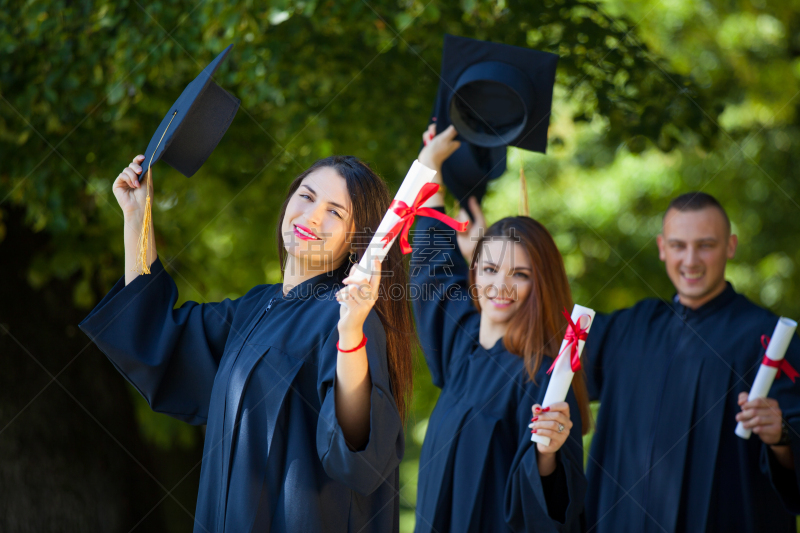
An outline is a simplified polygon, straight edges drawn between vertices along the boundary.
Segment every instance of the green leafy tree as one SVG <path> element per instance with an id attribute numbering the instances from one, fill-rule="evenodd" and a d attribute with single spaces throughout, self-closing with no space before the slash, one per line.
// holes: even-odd
<path id="1" fill-rule="evenodd" d="M 527 171 L 532 212 L 551 229 L 565 257 L 576 300 L 604 311 L 628 305 L 645 296 L 669 297 L 670 286 L 652 250 L 662 211 L 670 197 L 684 190 L 702 188 L 721 197 L 745 243 L 730 272 L 738 288 L 760 302 L 795 317 L 797 208 L 794 168 L 797 19 L 789 2 L 779 8 L 752 4 L 627 2 L 616 0 L 599 5 L 574 1 L 274 1 L 266 5 L 205 2 L 33 2 L 0 2 L 0 265 L 6 266 L 0 308 L 0 350 L 5 368 L 0 384 L 0 483 L 13 478 L 14 464 L 57 450 L 67 463 L 82 450 L 117 450 L 102 461 L 123 466 L 104 470 L 99 453 L 89 455 L 86 469 L 50 468 L 62 493 L 81 494 L 89 486 L 150 487 L 129 493 L 106 491 L 116 522 L 97 514 L 92 498 L 64 500 L 72 512 L 59 515 L 60 507 L 34 507 L 43 474 L 20 486 L 17 499 L 1 499 L 0 525 L 13 529 L 16 518 L 65 516 L 63 529 L 130 531 L 140 519 L 147 529 L 189 530 L 203 433 L 150 412 L 96 350 L 75 329 L 75 325 L 122 274 L 122 217 L 110 189 L 116 174 L 145 147 L 165 111 L 191 79 L 227 44 L 236 45 L 215 79 L 242 101 L 241 109 L 213 156 L 190 181 L 163 164 L 156 164 L 154 216 L 158 246 L 185 300 L 212 301 L 242 294 L 255 284 L 279 282 L 274 217 L 291 179 L 318 158 L 335 153 L 352 153 L 370 162 L 395 188 L 415 156 L 436 92 L 444 32 L 550 51 L 560 55 L 548 156 L 511 152 L 509 175 L 493 184 L 485 206 L 494 218 L 516 211 L 518 166 Z M 419 448 L 437 394 L 420 359 L 406 460 L 401 468 L 403 528 L 412 527 Z M 40 434 L 21 431 L 28 419 L 42 429 Z M 62 395 L 36 394 L 45 383 Z M 62 444 L 73 438 L 76 451 Z"/>

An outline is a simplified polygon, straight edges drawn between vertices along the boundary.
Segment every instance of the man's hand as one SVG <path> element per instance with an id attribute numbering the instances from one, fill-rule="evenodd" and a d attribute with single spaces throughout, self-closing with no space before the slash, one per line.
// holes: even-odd
<path id="1" fill-rule="evenodd" d="M 782 435 L 782 413 L 777 400 L 770 398 L 762 398 L 748 401 L 748 392 L 740 392 L 738 399 L 738 403 L 742 411 L 736 415 L 737 422 L 741 422 L 744 428 L 752 430 L 766 444 L 770 445 L 772 451 L 780 464 L 786 468 L 794 469 L 793 453 L 790 446 L 784 445 L 778 445 Z"/>
<path id="2" fill-rule="evenodd" d="M 757 434 L 765 444 L 776 445 L 780 440 L 782 432 L 782 413 L 777 400 L 769 398 L 763 398 L 747 401 L 748 393 L 741 392 L 738 399 L 738 403 L 742 410 L 736 417 L 737 422 L 741 422 L 746 429 L 751 429 L 753 433 Z"/>

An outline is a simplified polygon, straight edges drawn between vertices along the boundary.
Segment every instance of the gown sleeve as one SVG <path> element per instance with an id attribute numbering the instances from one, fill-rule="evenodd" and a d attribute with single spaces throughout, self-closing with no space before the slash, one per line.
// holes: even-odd
<path id="1" fill-rule="evenodd" d="M 549 516 L 557 522 L 565 523 L 566 519 L 566 512 L 569 502 L 566 474 L 563 464 L 558 462 L 555 471 L 549 475 L 541 478 L 544 495 Z"/>
<path id="2" fill-rule="evenodd" d="M 538 470 L 536 443 L 530 440 L 530 430 L 531 406 L 535 401 L 523 401 L 518 409 L 519 439 L 520 445 L 514 458 L 505 490 L 505 519 L 510 529 L 515 532 L 538 531 L 557 531 L 561 533 L 582 531 L 583 515 L 583 505 L 587 484 L 583 469 L 583 449 L 580 412 L 571 388 L 567 398 L 573 423 L 569 438 L 556 454 L 557 470 L 545 478 L 541 477 Z M 531 397 L 541 401 L 547 384 L 537 377 L 541 384 L 536 395 Z M 551 527 L 542 527 L 547 523 Z"/>
<path id="3" fill-rule="evenodd" d="M 585 363 L 585 373 L 590 399 L 592 401 L 599 400 L 602 392 L 602 388 L 604 373 L 605 353 L 605 346 L 610 335 L 612 325 L 619 312 L 611 314 L 596 313 L 595 318 L 585 344 L 582 358 Z"/>
<path id="4" fill-rule="evenodd" d="M 468 267 L 457 246 L 454 230 L 442 222 L 428 217 L 420 217 L 413 232 L 414 243 L 410 269 L 411 296 L 419 339 L 435 386 L 442 388 L 456 357 L 470 353 L 470 347 L 478 342 L 479 314 L 468 292 Z"/>
<path id="5" fill-rule="evenodd" d="M 192 424 L 206 424 L 213 381 L 237 310 L 254 305 L 256 289 L 239 299 L 206 304 L 187 302 L 178 309 L 174 308 L 178 295 L 177 287 L 158 258 L 151 267 L 151 275 L 139 276 L 126 286 L 124 276 L 80 324 L 80 328 L 106 355 L 119 372 L 139 391 L 154 411 L 169 415 Z"/>
<path id="6" fill-rule="evenodd" d="M 318 382 L 318 392 L 321 404 L 316 437 L 318 455 L 327 474 L 361 495 L 370 495 L 386 481 L 392 484 L 394 474 L 404 454 L 404 438 L 401 419 L 392 393 L 388 368 L 385 333 L 379 318 L 373 308 L 364 324 L 364 334 L 368 340 L 366 347 L 372 388 L 370 396 L 370 429 L 367 443 L 361 450 L 353 450 L 348 446 L 336 416 L 335 396 L 334 392 L 336 369 L 338 333 L 336 327 L 322 348 Z"/>
<path id="7" fill-rule="evenodd" d="M 800 380 L 794 384 L 787 376 L 783 375 L 775 381 L 769 396 L 777 399 L 784 419 L 789 427 L 790 446 L 792 450 L 794 461 L 794 469 L 784 468 L 777 460 L 769 445 L 761 443 L 761 469 L 768 477 L 787 510 L 794 514 L 800 514 L 800 388 Z M 785 357 L 795 369 L 800 370 L 800 340 L 795 336 L 791 342 Z"/>

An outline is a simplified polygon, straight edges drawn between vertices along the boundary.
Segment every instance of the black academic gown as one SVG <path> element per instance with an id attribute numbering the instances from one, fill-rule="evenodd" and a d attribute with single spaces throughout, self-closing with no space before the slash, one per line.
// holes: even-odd
<path id="1" fill-rule="evenodd" d="M 398 470 L 404 447 L 402 424 L 390 389 L 384 329 L 373 311 L 364 324 L 372 385 L 369 441 L 361 451 L 349 450 L 335 415 L 334 382 L 337 354 L 339 305 L 335 300 L 336 278 L 323 274 L 296 286 L 284 298 L 281 284 L 257 286 L 239 299 L 206 304 L 188 302 L 174 309 L 178 294 L 174 282 L 157 259 L 150 275 L 137 277 L 126 287 L 122 278 L 80 326 L 155 410 L 196 425 L 207 423 L 194 532 L 387 532 L 399 529 Z"/>
<path id="2" fill-rule="evenodd" d="M 541 478 L 538 472 L 536 446 L 530 440 L 531 406 L 542 401 L 548 381 L 546 360 L 533 383 L 529 380 L 521 358 L 506 351 L 501 338 L 491 349 L 483 349 L 478 341 L 480 316 L 467 293 L 467 267 L 455 246 L 454 231 L 442 223 L 429 218 L 420 218 L 414 233 L 414 251 L 411 264 L 411 292 L 419 336 L 434 383 L 441 392 L 428 424 L 420 459 L 416 513 L 416 532 L 500 532 L 507 531 L 566 532 L 579 531 L 586 483 L 583 471 L 583 451 L 579 410 L 573 394 L 568 397 L 574 424 L 570 438 L 557 454 L 558 468 L 553 475 Z"/>
<path id="3" fill-rule="evenodd" d="M 784 375 L 774 383 L 769 396 L 778 399 L 785 417 L 791 425 L 795 472 L 779 466 L 769 448 L 754 433 L 748 441 L 734 435 L 738 393 L 749 390 L 764 352 L 759 341 L 762 334 L 771 335 L 779 317 L 739 296 L 729 284 L 722 294 L 696 310 L 654 299 L 644 300 L 633 307 L 607 315 L 597 314 L 584 349 L 591 395 L 601 403 L 588 463 L 587 524 L 591 531 L 621 533 L 669 532 L 768 533 L 796 531 L 794 513 L 800 512 L 800 495 L 797 475 L 800 471 L 800 390 Z M 800 369 L 800 343 L 795 337 L 785 358 Z"/>

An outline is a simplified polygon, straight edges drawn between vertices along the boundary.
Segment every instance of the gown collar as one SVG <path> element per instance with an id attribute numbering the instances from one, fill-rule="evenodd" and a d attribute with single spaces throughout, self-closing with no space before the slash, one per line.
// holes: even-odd
<path id="1" fill-rule="evenodd" d="M 334 291 L 342 286 L 342 282 L 345 277 L 345 268 L 340 268 L 335 270 L 323 273 L 302 282 L 290 289 L 283 299 L 290 300 L 296 299 L 305 300 L 315 297 L 333 298 Z M 280 284 L 280 294 L 283 294 L 283 284 Z"/>
<path id="2" fill-rule="evenodd" d="M 696 309 L 692 309 L 680 303 L 677 292 L 673 297 L 673 306 L 680 316 L 686 318 L 692 317 L 697 318 L 708 316 L 716 312 L 731 303 L 736 296 L 736 293 L 731 283 L 726 281 L 726 287 L 721 293 L 711 300 Z"/>
<path id="3" fill-rule="evenodd" d="M 495 354 L 506 350 L 504 343 L 504 337 L 500 337 L 491 348 L 484 348 L 485 351 L 491 354 Z"/>

